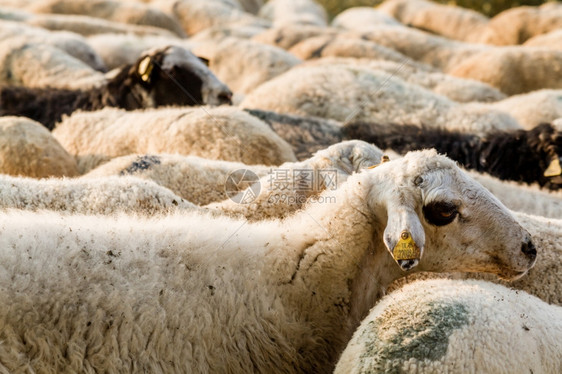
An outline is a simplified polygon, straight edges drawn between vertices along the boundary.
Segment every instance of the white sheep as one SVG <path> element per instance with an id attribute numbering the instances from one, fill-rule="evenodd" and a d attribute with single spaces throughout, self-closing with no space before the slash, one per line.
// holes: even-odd
<path id="1" fill-rule="evenodd" d="M 529 39 L 523 44 L 524 46 L 543 47 L 552 48 L 562 50 L 562 28 L 559 28 L 547 33 L 538 35 Z"/>
<path id="2" fill-rule="evenodd" d="M 385 163 L 371 171 L 352 176 L 340 189 L 322 194 L 333 203 L 312 204 L 292 218 L 254 223 L 196 213 L 150 218 L 80 216 L 12 211 L 0 215 L 0 300 L 3 304 L 0 354 L 4 371 L 32 370 L 37 371 L 245 372 L 330 373 L 356 327 L 391 280 L 405 275 L 388 251 L 393 252 L 404 269 L 412 268 L 420 257 L 419 267 L 429 270 L 487 271 L 506 277 L 520 276 L 534 264 L 528 234 L 489 193 L 469 178 L 448 159 L 427 151 L 411 153 L 402 159 Z M 408 248 L 416 259 L 407 261 Z"/>
<path id="3" fill-rule="evenodd" d="M 485 133 L 495 129 L 517 129 L 522 127 L 507 113 L 492 109 L 481 103 L 458 104 L 442 96 L 417 86 L 409 84 L 384 72 L 364 68 L 340 65 L 296 67 L 263 84 L 248 94 L 240 104 L 243 108 L 271 110 L 275 112 L 317 116 L 346 122 L 351 120 L 377 122 L 382 124 L 403 123 L 419 125 L 424 124 L 430 127 L 442 127 L 475 133 Z"/>
<path id="4" fill-rule="evenodd" d="M 84 15 L 43 14 L 35 14 L 25 19 L 25 23 L 34 26 L 50 30 L 63 30 L 70 31 L 85 36 L 110 33 L 113 34 L 126 34 L 144 36 L 156 36 L 172 38 L 178 35 L 168 30 L 157 27 L 146 25 L 126 24 L 88 16 Z"/>
<path id="5" fill-rule="evenodd" d="M 379 70 L 400 78 L 404 80 L 405 82 L 423 87 L 457 102 L 470 102 L 474 101 L 485 102 L 495 102 L 506 98 L 506 95 L 490 85 L 475 80 L 458 78 L 450 75 L 435 71 L 424 64 L 417 63 L 410 60 L 403 60 L 398 62 L 390 61 L 387 58 L 381 59 L 326 57 L 315 60 L 308 61 L 302 66 L 341 64 Z"/>
<path id="6" fill-rule="evenodd" d="M 361 141 L 346 141 L 331 146 L 326 149 L 319 151 L 310 159 L 299 162 L 288 162 L 274 168 L 262 165 L 248 165 L 238 162 L 206 159 L 194 156 L 172 155 L 167 154 L 149 155 L 129 155 L 115 158 L 88 173 L 83 177 L 94 177 L 128 175 L 151 180 L 169 189 L 179 196 L 198 205 L 204 205 L 229 199 L 236 193 L 232 187 L 241 192 L 262 177 L 261 190 L 265 190 L 269 184 L 269 180 L 275 178 L 281 172 L 287 172 L 292 174 L 294 170 L 315 173 L 317 178 L 319 170 L 323 170 L 335 177 L 334 181 L 338 185 L 354 172 L 379 163 L 383 152 L 373 146 Z M 227 182 L 233 173 L 242 173 L 246 170 L 254 174 L 256 179 L 242 180 L 235 186 Z M 292 192 L 315 193 L 321 192 L 318 188 Z M 267 201 L 262 193 L 256 198 L 261 201 Z M 322 189 L 326 186 L 318 186 Z"/>
<path id="7" fill-rule="evenodd" d="M 100 71 L 105 71 L 106 68 L 101 58 L 87 42 L 84 38 L 79 35 L 65 31 L 50 32 L 40 28 L 26 25 L 19 22 L 0 20 L 0 39 L 18 38 L 27 42 L 32 43 L 47 44 L 62 50 L 71 56 L 83 62 L 94 69 Z"/>
<path id="8" fill-rule="evenodd" d="M 513 181 L 501 180 L 490 175 L 467 170 L 467 173 L 486 188 L 493 194 L 508 208 L 515 211 L 552 218 L 558 218 L 562 217 L 562 191 L 551 191 L 542 189 L 537 184 L 529 185 L 521 184 Z"/>
<path id="9" fill-rule="evenodd" d="M 562 371 L 562 308 L 547 304 L 536 298 L 525 293 L 487 282 L 479 281 L 428 280 L 415 282 L 385 297 L 374 307 L 358 329 L 343 353 L 336 367 L 334 374 L 382 373 L 394 372 L 407 373 L 475 373 L 479 372 L 500 373 L 558 373 Z"/>
<path id="10" fill-rule="evenodd" d="M 333 190 L 338 188 L 353 174 L 380 163 L 382 156 L 382 151 L 376 147 L 365 142 L 354 140 L 339 143 L 317 152 L 310 159 L 295 163 L 286 163 L 276 168 L 269 169 L 266 175 L 255 173 L 260 177 L 259 181 L 235 195 L 233 194 L 223 201 L 207 205 L 207 208 L 234 215 L 242 216 L 252 221 L 274 218 L 284 218 L 301 208 L 308 202 L 316 200 L 321 192 L 327 189 Z"/>
<path id="11" fill-rule="evenodd" d="M 39 178 L 53 176 L 57 177 L 64 176 L 78 176 L 78 170 L 76 161 L 60 144 L 44 126 L 32 120 L 22 117 L 2 116 L 0 120 L 0 173 L 4 174 L 26 176 Z"/>
<path id="12" fill-rule="evenodd" d="M 287 50 L 298 43 L 308 38 L 321 35 L 328 35 L 335 36 L 339 33 L 339 29 L 318 26 L 310 25 L 299 25 L 299 27 L 294 27 L 294 25 L 287 25 L 283 26 L 272 27 L 253 37 L 252 39 L 259 42 L 276 46 Z"/>
<path id="13" fill-rule="evenodd" d="M 81 61 L 71 56 L 61 49 L 41 42 L 29 42 L 25 36 L 0 39 L 0 82 L 5 85 L 21 85 L 36 88 L 85 89 L 102 85 L 106 80 L 105 76 Z"/>
<path id="14" fill-rule="evenodd" d="M 543 47 L 512 46 L 514 47 L 496 47 L 468 56 L 463 61 L 449 67 L 446 72 L 457 77 L 475 79 L 487 83 L 499 89 L 506 94 L 513 95 L 547 88 L 562 89 L 562 51 Z"/>
<path id="15" fill-rule="evenodd" d="M 273 26 L 298 25 L 313 25 L 322 27 L 327 26 L 327 22 L 328 18 L 327 13 L 323 7 L 314 0 L 270 0 L 260 8 L 258 15 L 272 22 Z"/>
<path id="16" fill-rule="evenodd" d="M 101 0 L 45 0 L 38 2 L 33 2 L 24 9 L 34 13 L 85 15 L 128 24 L 153 26 L 168 30 L 181 37 L 185 36 L 181 26 L 175 18 L 166 14 L 154 7 L 139 2 L 129 1 Z"/>
<path id="17" fill-rule="evenodd" d="M 64 118 L 52 132 L 55 138 L 72 154 L 84 157 L 91 155 L 103 155 L 111 157 L 142 153 L 176 153 L 230 161 L 238 161 L 248 164 L 278 165 L 288 161 L 297 161 L 290 146 L 278 136 L 263 122 L 239 109 L 232 107 L 201 107 L 193 108 L 183 107 L 148 110 L 127 111 L 109 108 L 93 112 L 75 112 L 72 116 Z"/>
<path id="18" fill-rule="evenodd" d="M 546 33 L 556 29 L 562 27 L 562 7 L 550 6 L 546 4 L 540 7 L 522 6 L 508 9 L 498 14 L 490 20 L 486 27 L 476 30 L 467 38 L 468 41 L 479 43 L 485 43 L 503 46 L 521 44 L 532 37 Z"/>
<path id="19" fill-rule="evenodd" d="M 509 114 L 521 124 L 523 128 L 529 130 L 537 126 L 542 123 L 549 123 L 562 116 L 562 89 L 553 90 L 551 89 L 542 89 L 523 94 L 515 95 L 500 101 L 491 104 L 491 107 L 505 112 Z"/>
<path id="20" fill-rule="evenodd" d="M 372 7 L 368 7 L 352 7 L 345 10 L 340 13 L 332 20 L 331 25 L 333 27 L 349 30 L 363 31 L 373 26 L 380 25 L 378 24 L 401 26 L 401 24 L 395 18 L 384 13 Z"/>
<path id="21" fill-rule="evenodd" d="M 246 12 L 241 9 L 239 4 L 235 2 L 216 0 L 207 0 L 203 1 L 195 0 L 161 0 L 157 1 L 152 1 L 150 5 L 159 9 L 178 20 L 186 34 L 190 36 L 216 25 L 235 25 L 254 24 L 269 25 L 269 22 L 261 19 L 252 14 Z"/>
<path id="22" fill-rule="evenodd" d="M 551 304 L 562 306 L 562 271 L 560 271 L 560 258 L 562 258 L 562 246 L 560 239 L 562 232 L 562 220 L 559 215 L 555 218 L 550 218 L 518 212 L 512 212 L 519 223 L 530 233 L 538 253 L 536 263 L 526 276 L 511 282 L 497 279 L 486 274 L 454 274 L 416 273 L 404 278 L 399 279 L 389 286 L 389 292 L 415 280 L 440 278 L 463 279 L 473 278 L 490 281 L 527 292 Z"/>
<path id="23" fill-rule="evenodd" d="M 448 38 L 460 40 L 466 40 L 469 36 L 477 33 L 486 27 L 489 21 L 487 17 L 476 11 L 457 6 L 444 5 L 425 0 L 386 0 L 375 9 L 383 14 L 387 14 L 398 19 L 401 23 L 444 36 Z"/>
<path id="24" fill-rule="evenodd" d="M 85 214 L 97 214 L 130 213 L 152 215 L 158 213 L 170 213 L 197 209 L 196 206 L 176 195 L 169 190 L 153 182 L 134 177 L 113 177 L 84 179 L 80 178 L 68 179 L 51 178 L 38 180 L 29 178 L 15 177 L 0 175 L 0 209 L 4 210 L 10 208 L 36 211 L 45 209 L 68 213 Z"/>
<path id="25" fill-rule="evenodd" d="M 237 93 L 245 94 L 261 84 L 283 73 L 301 62 L 300 59 L 280 48 L 250 40 L 246 40 L 228 37 L 217 43 L 202 43 L 193 47 L 193 53 L 209 60 L 209 67 L 219 79 L 226 83 L 230 89 Z"/>

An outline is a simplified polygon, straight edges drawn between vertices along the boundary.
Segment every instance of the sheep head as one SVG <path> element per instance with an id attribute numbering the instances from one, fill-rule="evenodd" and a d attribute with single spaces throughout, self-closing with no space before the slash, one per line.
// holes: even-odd
<path id="1" fill-rule="evenodd" d="M 153 107 L 175 105 L 214 105 L 231 104 L 232 93 L 226 85 L 220 81 L 216 77 L 207 67 L 204 60 L 199 58 L 186 49 L 176 46 L 170 46 L 151 50 L 142 55 L 128 71 L 128 75 L 133 94 L 138 102 L 137 107 Z"/>
<path id="2" fill-rule="evenodd" d="M 452 160 L 428 150 L 408 153 L 404 158 L 384 163 L 365 173 L 372 173 L 375 180 L 369 194 L 369 203 L 375 213 L 387 218 L 382 241 L 402 270 L 409 270 L 417 266 L 416 270 L 440 272 L 490 272 L 507 279 L 515 279 L 521 276 L 533 266 L 536 258 L 536 251 L 529 234 L 491 193 L 466 175 Z"/>

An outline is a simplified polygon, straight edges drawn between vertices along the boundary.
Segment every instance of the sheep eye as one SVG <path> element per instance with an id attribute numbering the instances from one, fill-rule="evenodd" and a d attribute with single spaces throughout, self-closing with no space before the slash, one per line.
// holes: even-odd
<path id="1" fill-rule="evenodd" d="M 458 214 L 457 208 L 455 204 L 448 202 L 433 202 L 423 207 L 423 213 L 426 220 L 431 224 L 437 226 L 443 226 L 448 224 L 454 221 Z"/>

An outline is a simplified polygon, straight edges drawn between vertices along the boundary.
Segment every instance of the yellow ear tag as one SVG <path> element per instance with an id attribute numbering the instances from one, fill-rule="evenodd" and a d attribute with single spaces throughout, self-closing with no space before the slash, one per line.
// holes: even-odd
<path id="1" fill-rule="evenodd" d="M 560 164 L 560 160 L 557 156 L 549 165 L 547 169 L 545 170 L 544 175 L 546 177 L 553 177 L 558 176 L 562 174 L 562 168 Z"/>
<path id="2" fill-rule="evenodd" d="M 390 161 L 390 159 L 388 155 L 383 155 L 379 164 L 373 165 L 369 167 L 366 168 L 369 169 L 373 169 L 380 165 L 389 161 Z"/>
<path id="3" fill-rule="evenodd" d="M 153 65 L 149 56 L 147 56 L 139 63 L 138 72 L 141 78 L 144 82 L 149 82 L 150 80 L 150 76 L 153 69 Z"/>
<path id="4" fill-rule="evenodd" d="M 393 257 L 396 261 L 402 260 L 406 260 L 419 259 L 421 256 L 421 252 L 419 248 L 416 244 L 411 235 L 408 231 L 402 231 L 400 239 L 394 248 L 392 253 Z"/>

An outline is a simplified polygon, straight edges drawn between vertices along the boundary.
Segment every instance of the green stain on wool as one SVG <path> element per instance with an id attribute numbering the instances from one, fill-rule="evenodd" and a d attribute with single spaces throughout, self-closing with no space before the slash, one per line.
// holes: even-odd
<path id="1" fill-rule="evenodd" d="M 436 361 L 442 358 L 447 352 L 449 338 L 453 332 L 469 323 L 468 311 L 465 305 L 458 303 L 430 303 L 421 305 L 411 314 L 406 313 L 397 305 L 392 306 L 376 319 L 370 322 L 361 337 L 364 347 L 360 359 L 360 373 L 402 373 L 402 367 L 405 362 L 413 359 L 417 361 Z"/>

